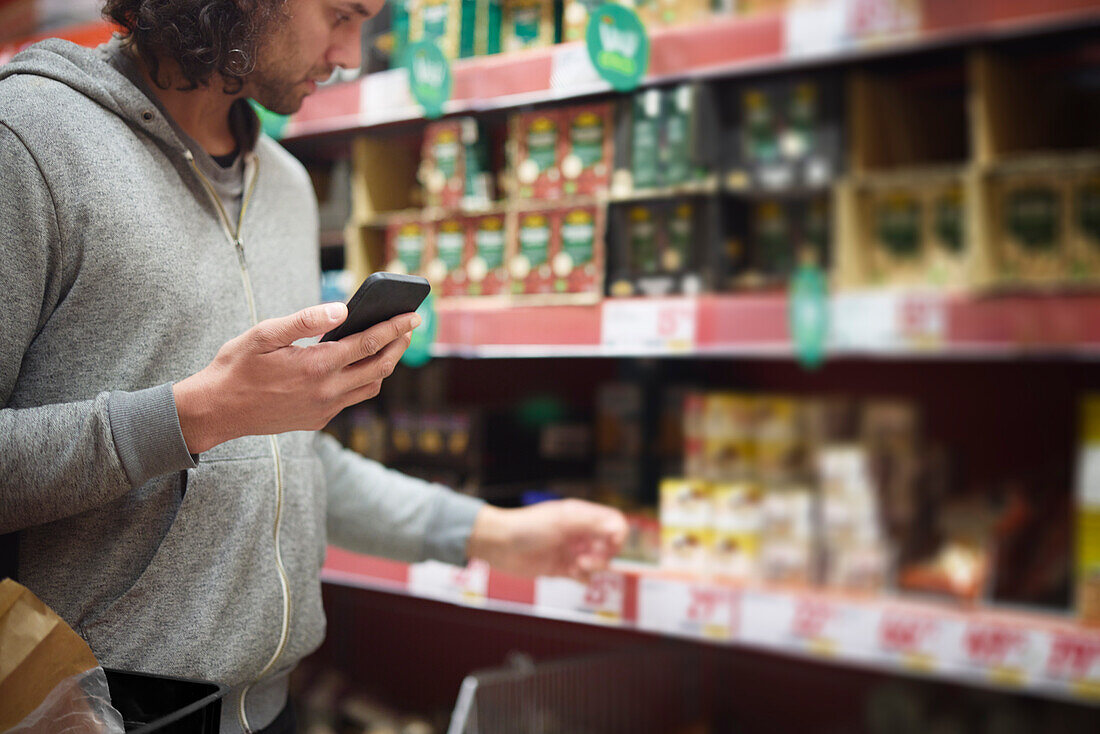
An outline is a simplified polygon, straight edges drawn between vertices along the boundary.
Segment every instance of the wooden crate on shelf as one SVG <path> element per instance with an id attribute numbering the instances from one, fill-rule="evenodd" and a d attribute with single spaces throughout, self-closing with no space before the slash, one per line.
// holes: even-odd
<path id="1" fill-rule="evenodd" d="M 835 195 L 836 284 L 843 288 L 877 287 L 965 288 L 971 284 L 980 259 L 972 227 L 974 172 L 971 168 L 954 167 L 919 169 L 856 177 L 837 185 Z"/>
<path id="2" fill-rule="evenodd" d="M 999 290 L 1073 290 L 1100 286 L 1100 241 L 1096 222 L 1097 201 L 1100 194 L 1100 155 L 1081 152 L 1014 157 L 1009 161 L 983 168 L 976 183 L 978 208 L 977 243 L 984 256 L 975 277 L 977 286 Z"/>

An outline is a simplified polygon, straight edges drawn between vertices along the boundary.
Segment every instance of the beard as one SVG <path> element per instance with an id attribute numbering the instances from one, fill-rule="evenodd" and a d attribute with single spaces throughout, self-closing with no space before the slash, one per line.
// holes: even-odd
<path id="1" fill-rule="evenodd" d="M 308 80 L 298 75 L 279 74 L 257 69 L 249 78 L 250 96 L 263 107 L 277 114 L 288 115 L 298 111 L 308 93 L 305 82 Z"/>

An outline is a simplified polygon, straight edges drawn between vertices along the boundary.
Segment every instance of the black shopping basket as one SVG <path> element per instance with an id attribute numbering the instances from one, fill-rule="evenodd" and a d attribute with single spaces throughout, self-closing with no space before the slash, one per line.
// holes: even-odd
<path id="1" fill-rule="evenodd" d="M 126 734 L 218 734 L 222 699 L 228 689 L 215 683 L 142 673 L 105 669 L 112 705 L 123 717 Z"/>

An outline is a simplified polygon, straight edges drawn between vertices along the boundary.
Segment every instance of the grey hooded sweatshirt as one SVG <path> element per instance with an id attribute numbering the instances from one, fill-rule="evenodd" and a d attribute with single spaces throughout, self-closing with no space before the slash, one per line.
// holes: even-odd
<path id="1" fill-rule="evenodd" d="M 54 39 L 31 47 L 0 69 L 0 534 L 18 532 L 19 578 L 81 634 L 104 666 L 218 681 L 233 688 L 223 705 L 223 733 L 261 729 L 285 704 L 287 674 L 295 662 L 319 646 L 324 633 L 319 577 L 327 542 L 408 562 L 431 558 L 460 563 L 480 502 L 386 469 L 340 447 L 332 437 L 312 432 L 240 438 L 193 457 L 183 441 L 170 386 L 205 367 L 223 344 L 262 319 L 288 314 L 319 302 L 318 223 L 314 194 L 303 167 L 272 140 L 256 132 L 246 153 L 240 234 L 222 222 L 213 188 L 161 109 L 107 60 L 118 43 L 92 50 Z"/>

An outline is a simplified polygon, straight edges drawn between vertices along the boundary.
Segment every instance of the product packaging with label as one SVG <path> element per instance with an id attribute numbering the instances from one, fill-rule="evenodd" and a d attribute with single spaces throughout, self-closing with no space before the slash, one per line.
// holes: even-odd
<path id="1" fill-rule="evenodd" d="M 511 284 L 512 295 L 531 295 L 548 294 L 554 292 L 554 277 L 550 262 L 551 252 L 557 248 L 553 241 L 556 234 L 552 214 L 546 211 L 532 211 L 518 215 L 515 240 L 508 263 L 508 268 Z"/>
<path id="2" fill-rule="evenodd" d="M 596 194 L 606 192 L 609 186 L 613 152 L 613 109 L 610 103 L 574 107 L 565 109 L 562 114 L 562 134 L 564 138 L 564 156 L 561 162 L 564 192 L 567 196 Z"/>
<path id="3" fill-rule="evenodd" d="M 504 0 L 503 33 L 503 50 L 508 53 L 533 48 L 551 46 L 557 42 L 560 34 L 558 17 L 556 11 L 558 4 L 553 0 Z"/>
<path id="4" fill-rule="evenodd" d="M 421 41 L 434 41 L 447 58 L 452 60 L 458 58 L 460 41 L 462 0 L 410 0 L 407 5 L 410 15 L 410 40 L 414 42 Z"/>
<path id="5" fill-rule="evenodd" d="M 563 121 L 560 111 L 551 111 L 520 113 L 511 118 L 508 150 L 511 174 L 515 182 L 514 196 L 523 199 L 554 200 L 562 196 L 561 153 L 561 129 Z"/>
<path id="6" fill-rule="evenodd" d="M 434 233 L 435 257 L 426 269 L 426 276 L 431 283 L 434 291 L 442 297 L 450 297 L 464 295 L 467 291 L 466 265 L 470 257 L 469 247 L 467 243 L 467 223 L 462 217 L 451 217 L 433 223 Z"/>
<path id="7" fill-rule="evenodd" d="M 447 120 L 430 123 L 426 126 L 422 150 L 422 162 L 417 174 L 425 192 L 425 202 L 431 207 L 457 208 L 462 202 L 465 191 L 466 169 L 465 152 L 462 139 L 464 122 L 460 120 Z"/>
<path id="8" fill-rule="evenodd" d="M 505 294 L 508 277 L 505 261 L 507 234 L 505 216 L 496 214 L 467 218 L 467 237 L 470 256 L 465 265 L 466 271 L 467 294 L 474 296 L 491 296 Z"/>
<path id="9" fill-rule="evenodd" d="M 386 271 L 402 274 L 421 275 L 431 258 L 428 228 L 416 217 L 411 216 L 392 221 L 387 225 L 385 255 Z"/>
<path id="10" fill-rule="evenodd" d="M 553 225 L 557 230 L 557 236 L 552 239 L 558 248 L 551 254 L 551 263 L 554 276 L 554 291 L 558 293 L 585 294 L 598 298 L 603 288 L 604 255 L 603 208 L 595 206 L 585 206 L 564 209 L 553 213 Z"/>
<path id="11" fill-rule="evenodd" d="M 501 50 L 502 8 L 502 0 L 462 0 L 462 12 L 460 50 L 460 58 L 498 54 Z"/>
<path id="12" fill-rule="evenodd" d="M 1070 189 L 1062 172 L 1052 170 L 1048 173 L 1009 174 L 993 177 L 993 226 L 997 268 L 996 282 L 1002 285 L 1052 286 L 1067 283 L 1070 274 L 1069 235 L 1067 224 L 1069 219 Z"/>

